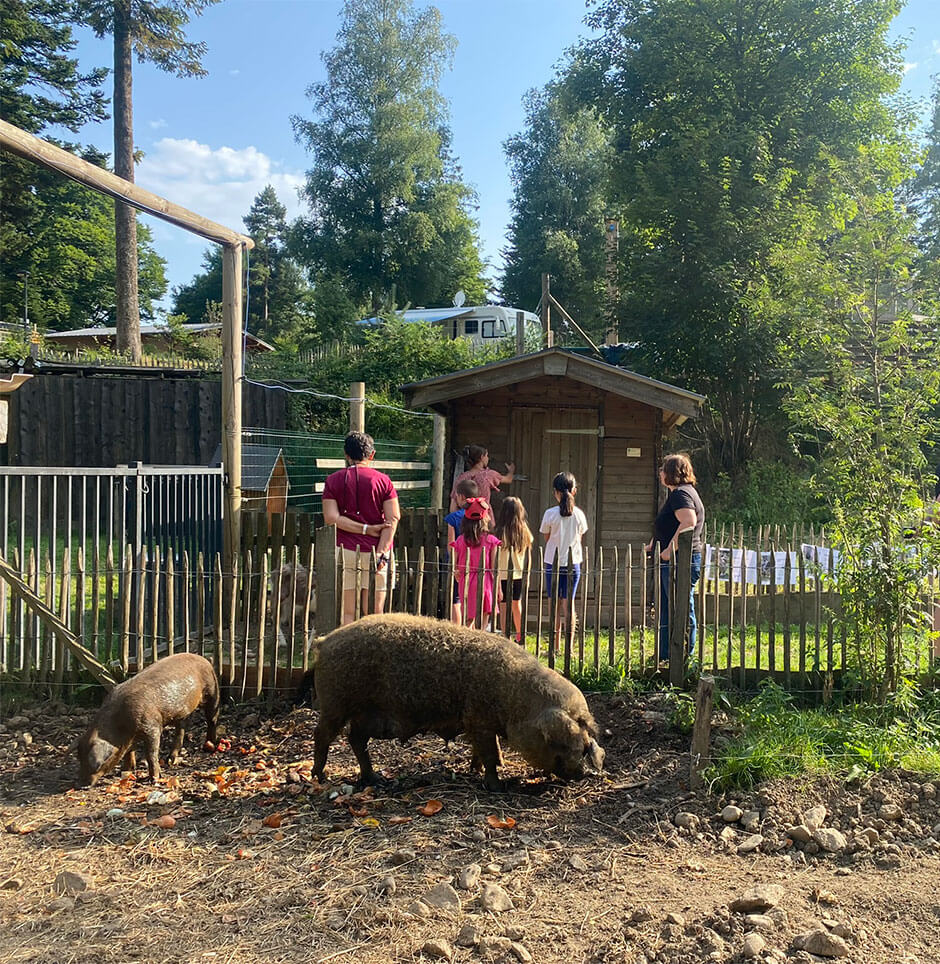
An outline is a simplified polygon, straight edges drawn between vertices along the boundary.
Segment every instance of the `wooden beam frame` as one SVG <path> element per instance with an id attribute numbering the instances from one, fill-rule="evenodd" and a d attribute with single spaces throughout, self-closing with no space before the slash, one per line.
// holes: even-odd
<path id="1" fill-rule="evenodd" d="M 226 570 L 231 574 L 234 555 L 239 542 L 241 501 L 242 369 L 242 251 L 254 248 L 251 238 L 199 215 L 10 124 L 0 119 L 0 147 L 33 162 L 54 170 L 90 188 L 223 246 L 223 282 L 222 449 L 226 475 L 225 520 L 223 524 L 223 553 Z"/>

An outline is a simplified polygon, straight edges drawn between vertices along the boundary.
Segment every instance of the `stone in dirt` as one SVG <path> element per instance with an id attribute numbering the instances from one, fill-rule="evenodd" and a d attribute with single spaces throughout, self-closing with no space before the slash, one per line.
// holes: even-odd
<path id="1" fill-rule="evenodd" d="M 904 815 L 904 811 L 897 803 L 891 802 L 885 802 L 880 807 L 878 812 L 880 819 L 888 821 L 899 821 L 903 819 Z"/>
<path id="2" fill-rule="evenodd" d="M 481 938 L 480 928 L 475 924 L 471 922 L 467 922 L 461 928 L 456 938 L 456 945 L 467 948 L 475 946 L 480 942 Z"/>
<path id="3" fill-rule="evenodd" d="M 802 823 L 811 831 L 819 829 L 823 824 L 828 813 L 827 808 L 821 804 L 805 812 L 803 816 Z"/>
<path id="4" fill-rule="evenodd" d="M 454 888 L 448 882 L 441 882 L 429 891 L 422 899 L 424 903 L 431 907 L 447 910 L 459 910 L 461 905 L 459 896 Z"/>
<path id="5" fill-rule="evenodd" d="M 392 854 L 390 858 L 390 863 L 394 866 L 398 866 L 407 863 L 416 859 L 416 855 L 415 851 L 408 849 L 400 849 Z"/>
<path id="6" fill-rule="evenodd" d="M 528 863 L 529 859 L 526 850 L 518 850 L 507 855 L 502 861 L 502 870 L 506 872 L 514 870 L 523 865 Z"/>
<path id="7" fill-rule="evenodd" d="M 58 894 L 73 895 L 86 891 L 89 885 L 88 880 L 82 875 L 75 872 L 66 870 L 61 872 L 55 879 L 53 886 L 54 891 Z"/>
<path id="8" fill-rule="evenodd" d="M 454 950 L 450 944 L 445 940 L 441 939 L 433 939 L 425 942 L 422 948 L 422 952 L 432 958 L 450 961 L 454 958 Z"/>
<path id="9" fill-rule="evenodd" d="M 737 848 L 736 852 L 740 855 L 751 853 L 759 849 L 764 839 L 761 834 L 753 834 L 744 840 Z"/>
<path id="10" fill-rule="evenodd" d="M 569 866 L 578 871 L 585 872 L 590 868 L 584 858 L 577 854 L 573 854 L 568 861 Z"/>
<path id="11" fill-rule="evenodd" d="M 22 888 L 23 884 L 23 879 L 16 877 L 11 877 L 4 880 L 0 885 L 0 890 L 18 890 Z"/>
<path id="12" fill-rule="evenodd" d="M 788 837 L 796 842 L 805 843 L 809 842 L 812 838 L 812 831 L 804 824 L 799 824 L 789 828 L 786 833 Z"/>
<path id="13" fill-rule="evenodd" d="M 793 947 L 821 957 L 836 958 L 846 957 L 850 953 L 848 945 L 843 939 L 820 928 L 797 936 L 793 940 Z"/>
<path id="14" fill-rule="evenodd" d="M 742 951 L 742 956 L 746 959 L 751 959 L 759 957 L 766 946 L 766 942 L 762 936 L 756 932 L 751 932 L 745 936 Z"/>
<path id="15" fill-rule="evenodd" d="M 733 912 L 742 913 L 748 913 L 766 910 L 776 906 L 782 899 L 785 893 L 784 889 L 781 885 L 773 884 L 762 884 L 749 890 L 731 902 L 730 908 Z"/>
<path id="16" fill-rule="evenodd" d="M 487 935 L 481 938 L 479 947 L 484 959 L 500 959 L 510 952 L 512 943 L 507 937 Z"/>
<path id="17" fill-rule="evenodd" d="M 674 816 L 673 821 L 674 825 L 681 828 L 691 829 L 697 826 L 698 822 L 698 818 L 694 813 L 680 811 Z"/>
<path id="18" fill-rule="evenodd" d="M 498 913 L 514 909 L 514 905 L 512 900 L 504 889 L 498 885 L 490 883 L 484 883 L 481 901 L 484 909 L 491 912 Z"/>
<path id="19" fill-rule="evenodd" d="M 847 841 L 844 835 L 838 830 L 831 828 L 820 828 L 814 831 L 813 836 L 814 840 L 822 850 L 831 853 L 839 853 L 845 850 L 847 846 Z"/>
<path id="20" fill-rule="evenodd" d="M 517 960 L 523 964 L 530 964 L 534 960 L 532 955 L 521 943 L 515 942 L 510 943 L 510 949 Z"/>
<path id="21" fill-rule="evenodd" d="M 425 919 L 431 916 L 431 909 L 427 904 L 420 900 L 415 900 L 406 908 L 406 912 L 413 916 Z"/>
<path id="22" fill-rule="evenodd" d="M 380 882 L 378 887 L 379 891 L 393 896 L 397 889 L 397 884 L 395 878 L 390 875 L 383 878 Z"/>
<path id="23" fill-rule="evenodd" d="M 740 820 L 744 812 L 738 807 L 734 805 L 727 805 L 721 812 L 721 819 L 726 823 L 734 823 Z"/>
<path id="24" fill-rule="evenodd" d="M 752 810 L 744 813 L 740 819 L 743 829 L 748 832 L 757 832 L 760 826 L 760 811 Z"/>
<path id="25" fill-rule="evenodd" d="M 460 889 L 467 890 L 472 890 L 477 887 L 481 879 L 482 869 L 480 865 L 476 863 L 471 863 L 460 871 L 457 878 L 457 885 Z"/>
<path id="26" fill-rule="evenodd" d="M 774 919 L 768 915 L 760 914 L 748 914 L 745 919 L 745 926 L 749 929 L 760 931 L 771 932 L 776 931 L 776 925 Z"/>

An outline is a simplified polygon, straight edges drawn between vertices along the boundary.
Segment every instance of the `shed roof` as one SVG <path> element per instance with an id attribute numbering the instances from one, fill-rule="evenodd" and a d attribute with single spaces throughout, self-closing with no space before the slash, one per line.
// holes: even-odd
<path id="1" fill-rule="evenodd" d="M 91 339 L 99 343 L 111 343 L 115 341 L 117 329 L 112 326 L 95 326 L 63 331 L 47 331 L 44 336 L 47 341 L 54 344 L 68 345 L 80 340 Z M 196 335 L 217 332 L 221 332 L 223 325 L 219 322 L 184 324 L 181 329 L 187 333 Z M 162 324 L 141 324 L 140 331 L 142 339 L 166 337 L 171 334 L 170 328 Z M 246 346 L 250 350 L 269 352 L 274 350 L 274 346 L 249 332 L 245 332 Z"/>
<path id="2" fill-rule="evenodd" d="M 242 490 L 267 491 L 272 476 L 278 461 L 282 456 L 283 450 L 276 446 L 269 446 L 257 444 L 242 444 L 242 475 L 241 486 Z M 216 449 L 209 466 L 216 466 L 221 465 L 221 443 Z"/>
<path id="3" fill-rule="evenodd" d="M 423 321 L 431 324 L 471 315 L 476 308 L 471 306 L 462 308 L 410 309 L 397 313 L 407 322 L 414 322 Z M 382 319 L 377 315 L 357 321 L 358 325 L 376 325 L 382 323 Z"/>
<path id="4" fill-rule="evenodd" d="M 474 368 L 401 386 L 407 403 L 412 408 L 429 407 L 443 413 L 452 400 L 548 375 L 566 377 L 604 391 L 640 402 L 662 410 L 667 428 L 699 415 L 705 400 L 704 396 L 562 348 L 548 348 L 531 354 L 516 356 Z"/>

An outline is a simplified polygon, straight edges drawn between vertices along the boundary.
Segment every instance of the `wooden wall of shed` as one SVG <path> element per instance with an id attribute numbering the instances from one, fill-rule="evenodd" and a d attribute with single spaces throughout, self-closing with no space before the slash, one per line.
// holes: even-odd
<path id="1" fill-rule="evenodd" d="M 138 462 L 173 465 L 208 465 L 221 437 L 221 383 L 218 377 L 87 376 L 58 372 L 39 372 L 11 397 L 9 436 L 6 455 L 8 464 L 28 466 L 110 466 Z M 244 386 L 243 424 L 282 429 L 287 427 L 287 394 L 269 391 L 254 385 Z"/>
<path id="2" fill-rule="evenodd" d="M 514 405 L 548 408 L 593 408 L 597 413 L 597 424 L 604 426 L 604 436 L 598 439 L 598 461 L 601 467 L 596 495 L 597 503 L 594 530 L 586 542 L 591 546 L 632 543 L 649 538 L 658 502 L 658 483 L 655 471 L 661 447 L 662 413 L 656 408 L 599 390 L 567 378 L 546 376 L 458 400 L 451 402 L 448 421 L 448 450 L 452 453 L 445 484 L 445 503 L 453 481 L 453 452 L 473 443 L 487 446 L 491 466 L 503 472 L 506 460 L 517 456 L 509 450 L 512 435 L 511 416 Z M 549 503 L 535 505 L 524 499 L 533 532 Z M 501 495 L 494 497 L 496 506 L 504 495 L 519 494 L 517 484 L 502 486 Z M 517 471 L 531 476 L 533 466 L 518 464 Z M 628 457 L 627 448 L 640 448 L 640 457 Z M 579 486 L 588 482 L 579 478 Z"/>

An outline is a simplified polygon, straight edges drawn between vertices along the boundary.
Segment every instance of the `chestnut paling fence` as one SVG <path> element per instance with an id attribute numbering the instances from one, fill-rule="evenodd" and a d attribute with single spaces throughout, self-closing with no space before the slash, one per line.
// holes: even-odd
<path id="1" fill-rule="evenodd" d="M 332 529 L 314 527 L 309 516 L 291 513 L 272 521 L 246 519 L 245 536 L 233 572 L 223 572 L 220 554 L 158 544 L 87 550 L 85 546 L 13 545 L 4 556 L 26 585 L 99 661 L 121 675 L 172 652 L 193 651 L 210 658 L 235 697 L 269 696 L 293 686 L 309 665 L 311 639 L 339 625 L 342 594 Z M 765 530 L 750 532 L 729 529 L 712 534 L 702 560 L 702 576 L 694 590 L 699 629 L 692 659 L 702 668 L 746 689 L 769 676 L 790 690 L 823 691 L 851 664 L 854 644 L 839 621 L 838 557 L 821 533 Z M 565 675 L 579 678 L 660 673 L 681 684 L 686 668 L 690 540 L 684 536 L 673 570 L 671 598 L 661 598 L 659 572 L 641 544 L 604 545 L 587 552 L 573 606 L 577 618 L 564 623 L 553 646 L 558 597 L 544 592 L 542 549 L 531 550 L 524 566 L 521 614 L 528 648 Z M 0 668 L 6 678 L 61 694 L 85 684 L 89 677 L 56 632 L 0 578 Z M 441 513 L 419 509 L 405 516 L 393 560 L 394 583 L 385 600 L 385 610 L 449 618 L 455 576 L 443 542 Z M 929 665 L 929 635 L 926 629 L 907 638 L 901 658 L 907 673 L 922 671 Z M 668 668 L 660 666 L 656 627 L 664 607 L 670 611 L 670 658 Z M 374 557 L 365 556 L 360 586 L 374 600 Z M 497 608 L 494 630 L 514 637 L 515 627 Z M 923 599 L 925 612 L 938 603 L 935 577 Z M 481 611 L 484 572 L 477 573 L 477 612 Z"/>

